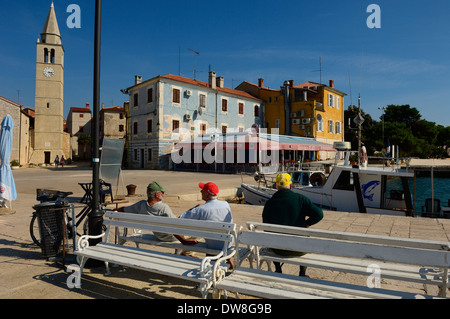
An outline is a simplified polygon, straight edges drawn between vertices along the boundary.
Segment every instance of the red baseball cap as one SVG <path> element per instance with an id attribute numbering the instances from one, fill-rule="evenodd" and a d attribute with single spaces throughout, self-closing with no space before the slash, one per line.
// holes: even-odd
<path id="1" fill-rule="evenodd" d="M 209 195 L 213 196 L 217 196 L 218 192 L 219 194 L 219 189 L 217 185 L 211 182 L 207 182 L 209 183 L 199 183 L 199 187 L 203 190 L 207 192 Z"/>

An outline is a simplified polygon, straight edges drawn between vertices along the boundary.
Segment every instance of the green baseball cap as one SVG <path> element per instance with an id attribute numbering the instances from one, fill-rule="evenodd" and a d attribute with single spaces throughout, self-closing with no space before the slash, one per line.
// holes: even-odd
<path id="1" fill-rule="evenodd" d="M 155 181 L 151 183 L 150 183 L 147 188 L 148 190 L 155 191 L 159 191 L 166 192 L 166 189 L 161 186 L 161 184 Z"/>

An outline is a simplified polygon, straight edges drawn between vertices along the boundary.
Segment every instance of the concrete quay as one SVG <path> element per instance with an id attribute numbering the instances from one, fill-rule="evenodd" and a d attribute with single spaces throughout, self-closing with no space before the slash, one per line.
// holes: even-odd
<path id="1" fill-rule="evenodd" d="M 68 275 L 61 266 L 61 258 L 47 260 L 42 257 L 40 248 L 33 244 L 29 234 L 29 225 L 32 213 L 32 206 L 36 204 L 36 188 L 46 188 L 72 192 L 71 201 L 78 202 L 84 194 L 78 183 L 92 181 L 91 167 L 68 166 L 63 168 L 22 168 L 13 171 L 19 198 L 12 202 L 12 214 L 8 211 L 0 211 L 0 299 L 117 299 L 197 299 L 201 297 L 199 292 L 189 282 L 132 269 L 114 268 L 109 276 L 104 275 L 104 267 L 86 269 L 82 277 L 82 289 L 68 289 L 67 284 Z M 145 198 L 146 186 L 153 180 L 159 181 L 167 190 L 165 201 L 177 216 L 200 202 L 198 183 L 213 181 L 221 188 L 220 196 L 233 197 L 236 189 L 242 182 L 253 183 L 253 178 L 249 176 L 188 172 L 137 170 L 124 170 L 122 174 L 123 178 L 123 185 L 133 184 L 137 186 L 135 196 L 124 197 L 130 204 Z M 355 213 L 324 211 L 326 217 L 313 228 L 349 232 L 442 241 L 450 241 L 450 220 L 376 215 L 364 215 Z M 244 227 L 247 221 L 261 221 L 262 207 L 231 203 L 234 220 L 237 224 Z M 308 269 L 308 275 L 313 278 L 336 280 L 350 283 L 357 282 L 365 282 L 366 278 L 334 272 L 314 269 Z M 408 284 L 404 290 L 420 293 L 425 293 L 421 285 Z M 382 287 L 388 289 L 394 287 L 400 283 L 382 279 Z M 70 251 L 65 260 L 66 266 L 75 262 Z M 285 267 L 286 272 L 296 274 L 298 269 Z M 437 295 L 437 289 L 429 289 L 430 294 Z"/>

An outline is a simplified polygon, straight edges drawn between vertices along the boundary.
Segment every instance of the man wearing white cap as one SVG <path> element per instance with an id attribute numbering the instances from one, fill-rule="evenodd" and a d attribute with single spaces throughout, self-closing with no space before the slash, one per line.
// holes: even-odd
<path id="1" fill-rule="evenodd" d="M 262 217 L 264 223 L 276 224 L 290 226 L 303 227 L 307 228 L 319 222 L 323 217 L 323 213 L 322 209 L 313 204 L 306 196 L 296 193 L 291 190 L 292 186 L 291 177 L 288 173 L 279 173 L 276 179 L 277 191 L 266 203 L 263 210 Z M 273 249 L 271 250 L 277 254 L 287 256 L 300 256 L 305 253 L 295 252 L 284 250 Z M 282 271 L 280 263 L 274 261 L 276 272 L 282 273 Z M 306 276 L 306 267 L 300 265 L 300 276 Z"/>

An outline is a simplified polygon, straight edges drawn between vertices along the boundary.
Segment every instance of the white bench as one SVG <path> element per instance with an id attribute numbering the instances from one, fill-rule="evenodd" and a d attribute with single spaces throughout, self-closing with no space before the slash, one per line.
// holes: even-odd
<path id="1" fill-rule="evenodd" d="M 440 287 L 440 297 L 446 297 L 448 278 L 448 269 L 450 265 L 450 243 L 346 233 L 259 223 L 248 223 L 250 230 L 241 230 L 238 235 L 237 245 L 246 245 L 250 252 L 250 268 L 242 267 L 242 260 L 238 261 L 238 266 L 231 275 L 217 278 L 216 289 L 268 298 L 415 298 L 419 297 L 433 298 L 431 296 L 377 288 L 370 288 L 366 285 L 356 285 L 276 273 L 260 269 L 263 262 L 277 262 L 314 267 L 364 275 L 371 279 L 375 279 L 373 272 L 368 272 L 368 266 L 378 267 L 380 277 L 406 281 L 437 285 Z M 301 257 L 287 257 L 274 254 L 267 248 L 272 248 L 303 252 L 308 253 Z M 252 260 L 256 261 L 258 269 L 253 269 Z"/>
<path id="2" fill-rule="evenodd" d="M 213 269 L 225 272 L 228 267 L 224 264 L 217 264 L 218 259 L 223 256 L 225 260 L 234 256 L 234 244 L 230 250 L 229 244 L 235 241 L 236 233 L 236 225 L 232 223 L 194 220 L 115 212 L 107 211 L 105 215 L 104 223 L 107 227 L 104 234 L 97 236 L 84 235 L 78 241 L 77 249 L 74 253 L 78 256 L 80 267 L 77 282 L 80 282 L 83 267 L 89 258 L 104 261 L 109 275 L 109 263 L 135 268 L 155 273 L 184 279 L 192 281 L 199 285 L 199 290 L 205 299 L 214 282 Z M 126 228 L 131 229 L 205 238 L 224 242 L 222 250 L 210 250 L 204 247 L 199 249 L 209 254 L 203 258 L 194 258 L 163 251 L 155 246 L 163 246 L 191 250 L 195 250 L 196 245 L 188 246 L 177 242 L 169 243 L 161 242 L 153 238 L 133 238 L 141 241 L 150 246 L 145 248 L 126 246 L 109 242 L 111 229 Z M 93 246 L 89 246 L 89 239 L 101 238 L 105 237 L 103 241 Z"/>

